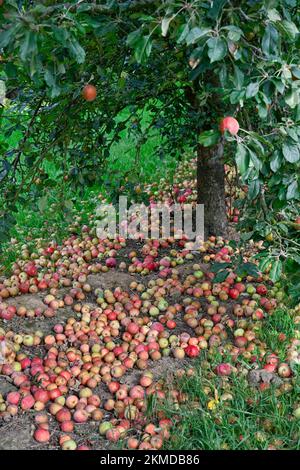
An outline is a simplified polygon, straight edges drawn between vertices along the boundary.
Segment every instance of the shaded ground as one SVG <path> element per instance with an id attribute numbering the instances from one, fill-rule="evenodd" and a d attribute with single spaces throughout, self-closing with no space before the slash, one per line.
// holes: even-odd
<path id="1" fill-rule="evenodd" d="M 58 440 L 62 433 L 53 417 L 48 412 L 51 436 L 50 443 L 43 445 L 37 443 L 32 437 L 35 428 L 34 421 L 35 412 L 29 411 L 10 418 L 0 420 L 0 449 L 59 449 Z M 77 317 L 71 306 L 57 309 L 55 317 L 51 318 L 37 317 L 33 319 L 23 318 L 16 316 L 9 322 L 0 319 L 0 325 L 15 332 L 32 334 L 39 330 L 45 335 L 52 334 L 54 325 L 58 323 L 65 323 L 69 317 Z M 130 291 L 130 285 L 133 280 L 146 286 L 150 279 L 158 279 L 159 273 L 155 272 L 143 276 L 139 274 L 132 274 L 115 269 L 111 269 L 107 272 L 87 275 L 87 282 L 94 292 L 96 288 L 113 290 L 117 287 L 121 287 L 125 291 Z M 99 423 L 90 420 L 85 424 L 76 424 L 74 433 L 69 433 L 74 439 L 78 445 L 86 444 L 95 449 L 105 449 L 113 446 L 108 441 L 101 438 L 98 431 Z M 163 357 L 158 361 L 149 361 L 148 369 L 153 372 L 155 380 L 165 377 L 167 385 L 172 383 L 174 373 L 179 369 L 193 363 L 191 359 L 179 360 L 172 357 Z M 10 299 L 6 302 L 17 307 L 24 306 L 28 309 L 45 308 L 46 306 L 43 301 L 45 293 L 23 295 Z M 257 388 L 262 383 L 278 386 L 283 382 L 277 375 L 263 370 L 252 370 L 248 378 L 249 384 Z M 193 266 L 196 262 L 204 273 L 209 272 L 209 265 L 201 262 L 203 258 L 201 254 L 196 253 L 193 260 L 186 261 L 183 265 L 178 265 L 175 269 L 181 280 L 193 272 Z M 142 371 L 133 367 L 121 378 L 120 382 L 132 386 L 137 384 Z M 194 336 L 194 331 L 182 319 L 182 313 L 177 313 L 175 319 L 178 326 L 171 332 L 178 335 L 184 331 Z M 16 390 L 9 377 L 0 376 L 0 393 L 4 396 L 12 390 Z M 32 357 L 36 356 L 44 357 L 47 349 L 42 345 L 29 348 L 22 346 L 22 350 Z M 128 262 L 128 252 L 135 248 L 137 252 L 142 245 L 131 243 L 129 247 L 121 250 L 117 257 L 119 263 L 123 259 Z M 101 397 L 102 403 L 111 396 L 105 384 L 101 383 L 93 392 Z M 179 291 L 164 296 L 170 305 L 181 302 L 183 296 Z M 233 318 L 232 309 L 235 302 L 229 299 L 226 303 L 220 301 L 218 305 L 226 305 L 228 316 Z M 201 297 L 197 299 L 203 307 L 199 314 L 199 318 L 208 316 L 206 312 L 207 300 Z M 94 293 L 88 293 L 83 303 L 96 307 L 95 297 Z M 56 298 L 62 298 L 69 292 L 70 288 L 58 289 Z M 113 414 L 105 411 L 103 420 L 110 420 Z M 168 251 L 161 250 L 160 256 L 168 256 Z M 69 345 L 64 344 L 60 346 L 60 350 L 65 350 Z M 228 334 L 231 342 L 232 332 Z"/>
<path id="2" fill-rule="evenodd" d="M 58 438 L 62 434 L 52 416 L 48 413 L 50 426 L 51 438 L 50 443 L 44 445 L 36 442 L 33 437 L 34 427 L 34 416 L 37 412 L 31 411 L 12 417 L 7 421 L 0 418 L 0 431 L 1 435 L 0 450 L 32 449 L 36 450 L 47 449 L 59 449 Z M 53 333 L 53 326 L 58 323 L 63 323 L 71 316 L 75 315 L 71 307 L 59 308 L 54 318 L 36 317 L 32 319 L 15 317 L 10 321 L 0 320 L 0 326 L 9 327 L 12 331 L 17 332 L 32 334 L 39 330 L 45 335 Z M 157 278 L 158 273 L 154 273 L 144 276 L 113 270 L 108 272 L 89 275 L 87 279 L 93 290 L 97 288 L 114 290 L 118 286 L 125 290 L 129 290 L 130 283 L 135 280 L 146 285 L 150 279 Z M 99 423 L 89 421 L 83 424 L 77 424 L 73 433 L 67 433 L 73 436 L 77 443 L 92 445 L 93 449 L 105 449 L 111 444 L 100 437 L 98 431 Z M 170 357 L 164 357 L 157 361 L 149 361 L 148 370 L 152 370 L 155 380 L 166 376 L 167 382 L 172 380 L 172 374 L 189 363 L 189 359 L 181 360 Z M 17 307 L 24 306 L 28 309 L 45 308 L 43 300 L 45 293 L 19 295 L 18 297 L 8 299 L 7 303 Z M 121 378 L 120 382 L 132 386 L 136 384 L 142 371 L 134 368 Z M 11 391 L 18 390 L 11 382 L 9 377 L 0 375 L 0 393 L 4 396 Z M 22 346 L 22 350 L 32 357 L 36 356 L 43 357 L 46 352 L 45 347 L 41 345 L 29 348 Z M 93 391 L 101 397 L 102 402 L 111 397 L 105 384 L 102 383 Z M 174 335 L 184 331 L 193 332 L 184 322 L 177 318 L 177 326 Z M 191 267 L 195 260 L 177 268 L 178 272 L 184 276 L 191 272 Z M 61 298 L 70 290 L 64 288 L 58 290 L 57 298 Z M 96 306 L 93 295 L 89 293 L 88 298 L 91 305 Z M 106 413 L 104 417 L 110 418 L 112 414 Z M 178 302 L 178 298 L 173 300 Z"/>

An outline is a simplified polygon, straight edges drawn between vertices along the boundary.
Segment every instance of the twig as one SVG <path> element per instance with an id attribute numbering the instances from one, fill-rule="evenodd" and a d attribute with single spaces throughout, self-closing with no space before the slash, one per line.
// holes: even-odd
<path id="1" fill-rule="evenodd" d="M 32 117 L 29 124 L 24 136 L 20 143 L 18 152 L 12 164 L 14 171 L 15 172 L 19 163 L 24 147 L 30 135 L 31 129 L 33 125 L 41 107 L 43 101 L 45 97 L 45 93 L 40 99 Z"/>

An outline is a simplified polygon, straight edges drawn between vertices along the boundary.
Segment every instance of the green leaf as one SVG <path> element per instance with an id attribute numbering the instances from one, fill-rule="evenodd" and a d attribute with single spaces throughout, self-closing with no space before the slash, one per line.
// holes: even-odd
<path id="1" fill-rule="evenodd" d="M 268 9 L 267 15 L 268 13 L 268 17 L 271 21 L 278 22 L 276 21 L 281 21 L 281 17 L 278 11 L 274 8 L 269 10 Z"/>
<path id="2" fill-rule="evenodd" d="M 279 79 L 274 79 L 274 78 L 271 80 L 274 85 L 275 85 L 276 89 L 279 92 L 277 93 L 283 94 L 285 89 L 285 86 L 284 82 L 283 82 Z"/>
<path id="3" fill-rule="evenodd" d="M 294 301 L 299 302 L 300 298 L 300 283 L 297 284 L 289 286 L 289 293 L 293 299 Z"/>
<path id="4" fill-rule="evenodd" d="M 258 268 L 256 264 L 249 262 L 245 262 L 247 263 L 242 263 L 235 271 L 238 276 L 244 277 L 248 275 L 250 276 L 257 277 L 259 276 L 259 272 Z"/>
<path id="5" fill-rule="evenodd" d="M 283 20 L 280 24 L 284 30 L 287 34 L 290 39 L 295 39 L 299 32 L 298 28 L 297 27 L 294 22 L 286 20 Z"/>
<path id="6" fill-rule="evenodd" d="M 68 48 L 71 54 L 77 62 L 77 63 L 81 64 L 84 63 L 85 59 L 85 52 L 84 50 L 76 39 L 77 38 L 71 37 L 70 37 L 68 41 Z"/>
<path id="7" fill-rule="evenodd" d="M 251 239 L 253 237 L 254 231 L 252 231 L 245 233 L 241 233 L 240 237 L 241 241 L 247 241 Z"/>
<path id="8" fill-rule="evenodd" d="M 277 259 L 272 263 L 272 267 L 270 273 L 270 278 L 274 283 L 280 280 L 282 272 L 282 264 L 281 260 Z"/>
<path id="9" fill-rule="evenodd" d="M 213 19 L 214 21 L 219 16 L 221 11 L 224 6 L 228 1 L 229 0 L 214 0 L 209 2 L 210 4 L 210 9 L 208 13 L 209 18 Z"/>
<path id="10" fill-rule="evenodd" d="M 219 69 L 219 73 L 220 85 L 225 88 L 227 84 L 228 71 L 226 66 L 225 64 L 221 64 Z"/>
<path id="11" fill-rule="evenodd" d="M 244 82 L 244 74 L 235 64 L 234 66 L 234 77 L 233 81 L 235 86 L 237 89 L 237 90 L 241 90 Z"/>
<path id="12" fill-rule="evenodd" d="M 48 206 L 48 200 L 47 196 L 43 196 L 43 197 L 39 199 L 38 203 L 38 207 L 40 211 L 40 212 L 44 212 Z"/>
<path id="13" fill-rule="evenodd" d="M 229 275 L 229 271 L 225 270 L 221 270 L 223 271 L 219 271 L 213 279 L 212 281 L 213 283 L 217 283 L 224 282 L 228 276 Z"/>
<path id="14" fill-rule="evenodd" d="M 299 137 L 295 129 L 291 128 L 287 128 L 286 131 L 288 135 L 294 142 L 298 144 L 299 140 Z"/>
<path id="15" fill-rule="evenodd" d="M 296 90 L 291 90 L 285 97 L 285 101 L 292 109 L 296 107 L 300 102 L 299 96 L 299 92 Z"/>
<path id="16" fill-rule="evenodd" d="M 134 47 L 136 43 L 140 40 L 142 36 L 141 37 L 141 32 L 138 28 L 138 30 L 132 31 L 132 32 L 128 34 L 126 41 L 127 45 L 131 46 L 129 47 Z"/>
<path id="17" fill-rule="evenodd" d="M 215 262 L 212 264 L 211 271 L 214 273 L 216 273 L 220 271 L 220 270 L 224 270 L 225 268 L 229 268 L 231 265 L 232 264 L 227 262 L 223 263 L 219 262 Z"/>
<path id="18" fill-rule="evenodd" d="M 267 256 L 263 258 L 262 258 L 259 264 L 259 269 L 261 272 L 265 272 L 265 271 L 269 265 L 273 258 L 271 256 Z"/>
<path id="19" fill-rule="evenodd" d="M 258 157 L 252 150 L 248 148 L 249 153 L 251 161 L 256 170 L 260 171 L 262 167 L 262 162 Z"/>
<path id="20" fill-rule="evenodd" d="M 291 67 L 292 75 L 295 77 L 300 80 L 300 68 L 297 66 L 293 66 Z"/>
<path id="21" fill-rule="evenodd" d="M 183 27 L 183 24 L 179 30 L 180 34 L 177 40 L 177 43 L 182 43 L 186 38 L 190 30 L 189 31 L 189 26 L 187 22 Z"/>
<path id="22" fill-rule="evenodd" d="M 243 31 L 238 27 L 234 25 L 229 25 L 231 26 L 226 26 L 222 29 L 224 29 L 228 31 L 228 39 L 234 42 L 238 42 L 243 34 Z"/>
<path id="23" fill-rule="evenodd" d="M 64 203 L 64 207 L 68 210 L 70 211 L 73 210 L 74 206 L 73 202 L 70 200 L 65 200 Z"/>
<path id="24" fill-rule="evenodd" d="M 267 139 L 257 132 L 253 131 L 251 131 L 250 134 L 254 141 L 258 141 L 262 144 L 262 148 L 263 146 L 273 148 L 273 146 Z"/>
<path id="25" fill-rule="evenodd" d="M 245 91 L 243 90 L 239 90 L 241 91 L 233 91 L 230 95 L 230 103 L 233 104 L 238 103 L 242 101 L 245 95 Z"/>
<path id="26" fill-rule="evenodd" d="M 300 265 L 300 256 L 295 254 L 293 254 L 293 261 L 299 265 Z M 298 273 L 298 270 L 297 271 Z"/>
<path id="27" fill-rule="evenodd" d="M 273 154 L 270 161 L 270 166 L 271 170 L 275 173 L 278 171 L 281 166 L 282 162 L 282 157 L 279 151 L 277 149 Z"/>
<path id="28" fill-rule="evenodd" d="M 227 48 L 226 43 L 223 39 L 214 37 L 216 38 L 211 38 L 207 41 L 208 49 L 209 47 L 208 54 L 211 63 L 222 60 L 226 55 L 227 53 Z"/>
<path id="29" fill-rule="evenodd" d="M 143 63 L 150 55 L 152 48 L 152 43 L 150 39 L 150 35 L 146 35 L 148 36 L 142 36 L 135 45 L 135 57 L 138 63 Z"/>
<path id="30" fill-rule="evenodd" d="M 51 97 L 54 97 L 59 96 L 60 92 L 60 89 L 56 82 L 55 77 L 52 73 L 50 69 L 46 69 L 44 76 L 45 80 L 45 81 L 51 90 Z"/>
<path id="31" fill-rule="evenodd" d="M 220 131 L 210 130 L 209 131 L 205 131 L 200 134 L 198 140 L 199 143 L 205 147 L 212 146 L 218 143 L 220 136 Z"/>
<path id="32" fill-rule="evenodd" d="M 0 80 L 0 104 L 2 104 L 5 98 L 6 94 L 6 89 L 5 82 L 2 80 Z"/>
<path id="33" fill-rule="evenodd" d="M 163 37 L 166 37 L 167 35 L 170 23 L 174 17 L 175 16 L 170 16 L 172 17 L 164 17 L 162 20 L 161 26 L 162 34 Z"/>
<path id="34" fill-rule="evenodd" d="M 259 90 L 259 82 L 253 82 L 249 84 L 246 89 L 246 98 L 251 98 L 257 95 L 257 94 Z"/>
<path id="35" fill-rule="evenodd" d="M 264 35 L 262 39 L 262 50 L 264 54 L 268 56 L 271 55 L 278 55 L 279 36 L 278 32 L 274 26 L 270 23 L 268 23 L 265 29 L 265 31 Z"/>
<path id="36" fill-rule="evenodd" d="M 299 197 L 298 183 L 297 180 L 294 180 L 288 187 L 287 191 L 287 195 L 286 196 L 287 200 L 298 199 Z"/>
<path id="37" fill-rule="evenodd" d="M 186 40 L 187 45 L 193 44 L 198 40 L 203 37 L 207 35 L 211 30 L 210 28 L 205 28 L 193 27 L 187 35 L 185 40 Z"/>
<path id="38" fill-rule="evenodd" d="M 29 56 L 35 55 L 37 51 L 37 34 L 31 31 L 27 31 L 29 32 L 26 32 L 25 36 L 20 46 L 20 56 L 21 60 L 25 61 L 28 57 Z"/>
<path id="39" fill-rule="evenodd" d="M 284 157 L 287 161 L 291 163 L 295 163 L 299 161 L 300 159 L 300 155 L 298 146 L 292 142 L 288 141 L 284 143 L 282 149 Z"/>
<path id="40" fill-rule="evenodd" d="M 235 157 L 237 167 L 241 175 L 243 176 L 248 169 L 249 167 L 249 160 L 250 162 L 249 155 L 247 151 L 247 150 L 243 144 L 238 143 L 236 152 Z"/>
<path id="41" fill-rule="evenodd" d="M 15 26 L 8 28 L 10 29 L 5 30 L 0 33 L 0 49 L 4 48 L 9 45 L 9 44 L 13 38 L 14 38 L 20 27 L 20 25 L 15 25 Z"/>
<path id="42" fill-rule="evenodd" d="M 250 185 L 249 183 L 248 196 L 250 200 L 251 200 L 255 199 L 258 195 L 260 191 L 260 183 L 258 179 L 251 181 Z"/>
<path id="43" fill-rule="evenodd" d="M 70 37 L 70 35 L 68 31 L 64 28 L 60 28 L 56 26 L 53 26 L 52 29 L 53 34 L 55 39 L 65 47 L 67 47 L 67 43 Z"/>
<path id="44" fill-rule="evenodd" d="M 85 12 L 91 10 L 92 6 L 91 4 L 87 3 L 81 3 L 83 4 L 79 4 L 77 8 L 77 12 Z"/>
<path id="45" fill-rule="evenodd" d="M 6 160 L 1 160 L 0 173 L 0 182 L 7 176 L 10 170 L 11 166 L 11 164 Z"/>

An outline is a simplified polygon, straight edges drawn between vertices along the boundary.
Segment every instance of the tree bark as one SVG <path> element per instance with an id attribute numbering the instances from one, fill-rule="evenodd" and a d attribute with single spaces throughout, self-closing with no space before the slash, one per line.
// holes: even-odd
<path id="1" fill-rule="evenodd" d="M 197 153 L 197 191 L 198 195 L 197 200 L 198 204 L 204 204 L 204 223 L 205 239 L 211 235 L 227 236 L 228 222 L 226 212 L 225 187 L 225 172 L 223 158 L 224 144 L 222 140 L 219 144 L 213 147 L 204 147 L 198 144 Z"/>

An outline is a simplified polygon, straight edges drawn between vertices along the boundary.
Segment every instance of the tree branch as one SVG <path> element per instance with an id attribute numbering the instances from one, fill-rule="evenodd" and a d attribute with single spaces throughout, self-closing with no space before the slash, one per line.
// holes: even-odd
<path id="1" fill-rule="evenodd" d="M 43 101 L 45 97 L 45 95 L 43 95 L 38 102 L 37 106 L 30 121 L 27 129 L 24 136 L 19 145 L 19 150 L 18 148 L 17 154 L 12 163 L 13 168 L 15 172 L 20 161 L 21 156 L 25 145 L 30 135 L 31 129 L 37 117 Z"/>

